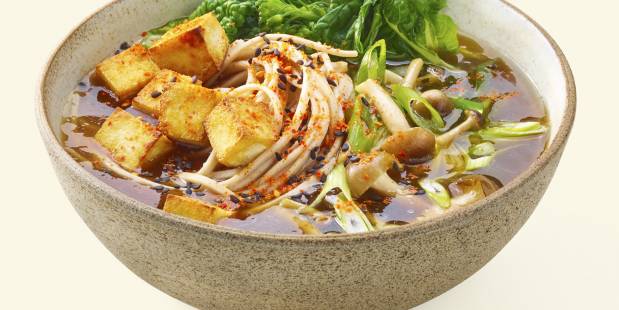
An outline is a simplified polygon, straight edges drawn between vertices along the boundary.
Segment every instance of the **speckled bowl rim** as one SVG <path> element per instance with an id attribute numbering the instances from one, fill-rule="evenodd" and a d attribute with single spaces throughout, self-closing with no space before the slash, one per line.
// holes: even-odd
<path id="1" fill-rule="evenodd" d="M 539 30 L 551 45 L 561 64 L 566 86 L 566 99 L 567 105 L 556 135 L 549 147 L 528 169 L 498 191 L 482 200 L 467 207 L 454 210 L 432 219 L 387 230 L 356 234 L 322 235 L 313 236 L 301 235 L 286 235 L 246 231 L 207 223 L 203 223 L 172 215 L 137 200 L 104 183 L 89 173 L 74 160 L 64 149 L 51 129 L 44 102 L 45 82 L 48 78 L 49 70 L 54 60 L 60 51 L 71 38 L 76 35 L 76 31 L 95 16 L 109 8 L 126 0 L 114 0 L 96 11 L 85 19 L 77 26 L 71 32 L 54 51 L 45 66 L 37 88 L 37 101 L 35 106 L 37 122 L 43 139 L 48 145 L 50 154 L 54 154 L 76 175 L 83 180 L 93 185 L 105 194 L 120 202 L 125 201 L 133 211 L 145 214 L 150 220 L 161 221 L 197 233 L 202 233 L 229 239 L 242 239 L 268 241 L 274 243 L 282 242 L 309 243 L 339 243 L 360 240 L 392 238 L 404 233 L 420 235 L 447 229 L 464 222 L 473 215 L 497 200 L 503 195 L 521 186 L 529 178 L 548 165 L 549 161 L 556 153 L 561 151 L 566 143 L 572 129 L 575 118 L 576 108 L 576 88 L 574 78 L 567 59 L 557 43 L 542 26 L 518 8 L 505 0 L 499 0 L 526 19 Z"/>

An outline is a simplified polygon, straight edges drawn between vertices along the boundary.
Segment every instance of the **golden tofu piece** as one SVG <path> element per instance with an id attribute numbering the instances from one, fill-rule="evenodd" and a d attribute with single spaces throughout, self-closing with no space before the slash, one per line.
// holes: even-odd
<path id="1" fill-rule="evenodd" d="M 159 69 L 156 63 L 151 60 L 148 50 L 140 44 L 137 44 L 117 55 L 107 59 L 101 63 L 96 68 L 96 75 L 101 78 L 107 87 L 115 93 L 118 98 L 122 101 L 131 97 L 138 93 L 142 88 L 152 80 Z"/>
<path id="2" fill-rule="evenodd" d="M 170 153 L 174 148 L 174 144 L 168 138 L 164 136 L 151 125 L 123 110 L 118 107 L 113 114 L 109 116 L 95 136 L 95 138 L 103 147 L 109 151 L 116 162 L 124 168 L 132 171 L 162 159 L 166 155 Z"/>
<path id="3" fill-rule="evenodd" d="M 177 83 L 186 83 L 193 84 L 193 78 L 170 70 L 165 69 L 158 72 L 154 79 L 143 88 L 133 100 L 132 106 L 137 109 L 156 118 L 158 115 L 160 108 L 160 103 L 163 93 L 167 91 L 172 84 Z M 199 80 L 195 80 L 195 84 L 201 85 L 203 83 Z"/>
<path id="4" fill-rule="evenodd" d="M 263 103 L 256 103 L 253 98 L 245 97 L 226 97 L 223 103 L 214 108 L 207 120 L 206 128 L 210 142 L 217 155 L 219 162 L 229 167 L 238 167 L 246 165 L 275 143 L 279 135 L 276 123 L 270 107 Z"/>
<path id="5" fill-rule="evenodd" d="M 183 196 L 168 195 L 165 202 L 163 209 L 166 212 L 199 221 L 215 224 L 220 220 L 231 216 L 232 212 L 213 206 L 208 205 L 201 201 Z"/>
<path id="6" fill-rule="evenodd" d="M 203 80 L 207 80 L 219 71 L 227 52 L 229 42 L 225 32 L 214 15 L 210 13 L 186 22 L 172 29 L 150 48 L 150 52 L 155 62 L 162 68 L 170 69 L 183 74 L 191 76 L 196 76 Z"/>
<path id="7" fill-rule="evenodd" d="M 161 108 L 159 114 L 159 129 L 171 139 L 180 142 L 197 146 L 207 146 L 209 141 L 205 128 L 205 121 L 212 110 L 221 100 L 223 95 L 220 92 L 197 85 L 185 83 L 175 83 L 162 95 L 161 102 Z"/>

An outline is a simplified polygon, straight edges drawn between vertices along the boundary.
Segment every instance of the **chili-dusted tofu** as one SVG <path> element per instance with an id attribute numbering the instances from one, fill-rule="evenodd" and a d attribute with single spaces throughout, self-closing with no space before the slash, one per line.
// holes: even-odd
<path id="1" fill-rule="evenodd" d="M 160 102 L 162 98 L 162 94 L 169 89 L 169 87 L 175 83 L 187 83 L 191 84 L 194 83 L 200 85 L 203 83 L 199 80 L 195 80 L 191 77 L 169 70 L 165 69 L 158 72 L 154 79 L 143 88 L 133 100 L 133 107 L 156 118 L 158 115 L 160 108 Z"/>
<path id="2" fill-rule="evenodd" d="M 101 78 L 108 88 L 114 92 L 121 101 L 130 98 L 136 94 L 154 78 L 159 69 L 157 65 L 151 58 L 147 49 L 139 44 L 135 45 L 119 54 L 105 60 L 96 67 L 96 75 Z"/>
<path id="3" fill-rule="evenodd" d="M 196 76 L 203 80 L 207 80 L 219 71 L 225 57 L 229 44 L 227 36 L 217 19 L 212 13 L 210 13 L 184 23 L 172 29 L 150 48 L 150 52 L 155 62 L 162 68 L 170 69 L 183 74 L 191 76 Z"/>
<path id="4" fill-rule="evenodd" d="M 169 213 L 195 220 L 215 224 L 220 220 L 231 216 L 232 212 L 213 206 L 208 205 L 201 201 L 183 196 L 168 195 L 164 205 L 163 210 Z"/>
<path id="5" fill-rule="evenodd" d="M 159 114 L 159 129 L 172 140 L 196 146 L 207 146 L 209 141 L 205 129 L 205 122 L 214 107 L 222 100 L 222 96 L 221 92 L 197 85 L 186 83 L 175 83 L 162 95 L 161 102 L 161 108 Z"/>
<path id="6" fill-rule="evenodd" d="M 109 116 L 95 136 L 95 138 L 103 147 L 109 151 L 115 161 L 124 168 L 132 171 L 152 163 L 160 160 L 174 149 L 174 145 L 167 137 L 163 135 L 153 126 L 119 108 L 113 114 Z"/>
<path id="7" fill-rule="evenodd" d="M 263 103 L 256 103 L 251 97 L 226 97 L 223 103 L 214 108 L 207 121 L 206 127 L 210 142 L 217 155 L 219 162 L 229 167 L 237 167 L 246 165 L 268 148 L 274 144 L 279 134 L 275 120 L 270 107 Z"/>

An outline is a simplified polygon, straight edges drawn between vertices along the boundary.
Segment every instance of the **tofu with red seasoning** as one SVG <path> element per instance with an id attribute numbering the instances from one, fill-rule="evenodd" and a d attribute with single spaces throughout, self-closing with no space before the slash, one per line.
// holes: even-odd
<path id="1" fill-rule="evenodd" d="M 208 116 L 216 105 L 221 101 L 223 96 L 221 92 L 203 87 L 199 85 L 184 83 L 175 83 L 162 95 L 159 116 L 159 129 L 167 136 L 171 139 L 183 143 L 201 147 L 208 146 L 209 142 L 205 126 L 205 122 Z"/>
<path id="2" fill-rule="evenodd" d="M 135 95 L 154 78 L 159 70 L 158 66 L 151 58 L 148 50 L 140 44 L 137 44 L 119 54 L 105 60 L 96 67 L 96 74 L 115 95 L 122 101 L 130 98 Z"/>
<path id="3" fill-rule="evenodd" d="M 121 166 L 128 170 L 133 171 L 139 168 L 147 166 L 161 160 L 174 149 L 174 144 L 153 126 L 119 108 L 111 115 L 106 120 L 95 136 L 95 140 L 109 152 L 114 160 Z"/>
<path id="4" fill-rule="evenodd" d="M 238 167 L 246 165 L 275 143 L 279 135 L 277 124 L 270 108 L 267 104 L 254 102 L 254 98 L 246 97 L 226 97 L 223 103 L 214 108 L 208 118 L 206 126 L 210 142 L 217 156 L 219 162 L 229 167 Z"/>
<path id="5" fill-rule="evenodd" d="M 190 76 L 195 76 L 205 81 L 217 73 L 220 69 L 226 55 L 229 44 L 227 36 L 214 14 L 210 13 L 186 22 L 170 30 L 158 41 L 150 48 L 150 52 L 155 62 L 162 68 L 169 69 Z"/>
<path id="6" fill-rule="evenodd" d="M 206 222 L 215 224 L 220 220 L 231 216 L 232 212 L 215 206 L 211 206 L 201 201 L 195 199 L 182 196 L 168 195 L 164 204 L 163 210 L 166 212 L 198 221 Z"/>
<path id="7" fill-rule="evenodd" d="M 196 84 L 201 85 L 202 81 L 193 78 L 170 70 L 165 69 L 158 72 L 154 79 L 143 88 L 133 100 L 132 106 L 138 110 L 157 118 L 159 113 L 162 96 L 174 83 L 179 83 Z"/>

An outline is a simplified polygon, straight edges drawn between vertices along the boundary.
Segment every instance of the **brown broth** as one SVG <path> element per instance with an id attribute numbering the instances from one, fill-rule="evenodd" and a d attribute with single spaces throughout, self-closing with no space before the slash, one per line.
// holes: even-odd
<path id="1" fill-rule="evenodd" d="M 467 73 L 451 72 L 430 65 L 424 69 L 420 90 L 439 88 L 451 96 L 460 96 L 475 99 L 490 99 L 495 103 L 487 117 L 487 121 L 511 121 L 534 120 L 547 124 L 545 108 L 527 79 L 499 58 L 490 66 L 484 83 L 480 84 L 480 74 L 478 68 L 492 60 L 486 55 L 495 56 L 486 51 L 472 39 L 461 36 L 461 43 L 470 52 L 458 54 L 452 62 Z M 89 74 L 74 91 L 79 99 L 73 116 L 65 118 L 62 125 L 63 141 L 65 147 L 85 169 L 105 183 L 136 199 L 154 207 L 161 207 L 166 195 L 148 187 L 115 176 L 98 167 L 91 154 L 95 152 L 106 154 L 93 138 L 106 117 L 110 115 L 116 107 L 120 107 L 152 124 L 157 124 L 157 120 L 132 108 L 128 102 L 118 102 L 114 95 Z M 504 186 L 529 167 L 545 149 L 548 137 L 543 135 L 507 142 L 496 142 L 497 156 L 491 166 L 473 172 L 490 177 Z M 392 198 L 377 197 L 377 193 L 369 192 L 357 201 L 361 208 L 369 212 L 372 222 L 398 226 L 414 222 L 429 210 L 436 208 L 426 195 Z M 240 213 L 235 218 L 225 219 L 217 223 L 223 226 L 245 230 L 281 234 L 303 234 L 292 218 L 294 211 L 279 207 L 274 207 L 259 214 L 247 216 Z M 141 176 L 155 181 L 179 170 L 194 172 L 199 169 L 208 156 L 208 152 L 179 145 L 173 154 L 163 162 L 139 172 Z M 416 185 L 416 180 L 428 176 L 445 174 L 445 166 L 434 167 L 429 164 L 408 167 L 402 171 L 390 171 L 390 175 L 397 181 Z M 334 219 L 332 210 L 324 204 L 320 209 L 324 212 L 324 220 L 309 220 L 323 233 L 342 233 L 341 229 Z M 209 194 L 198 196 L 194 193 L 189 194 L 180 190 L 173 190 L 170 194 L 185 195 L 211 203 L 216 203 L 216 197 Z M 455 126 L 463 117 L 456 111 L 446 119 L 449 126 Z M 466 147 L 470 144 L 469 136 L 465 135 L 456 141 Z"/>

